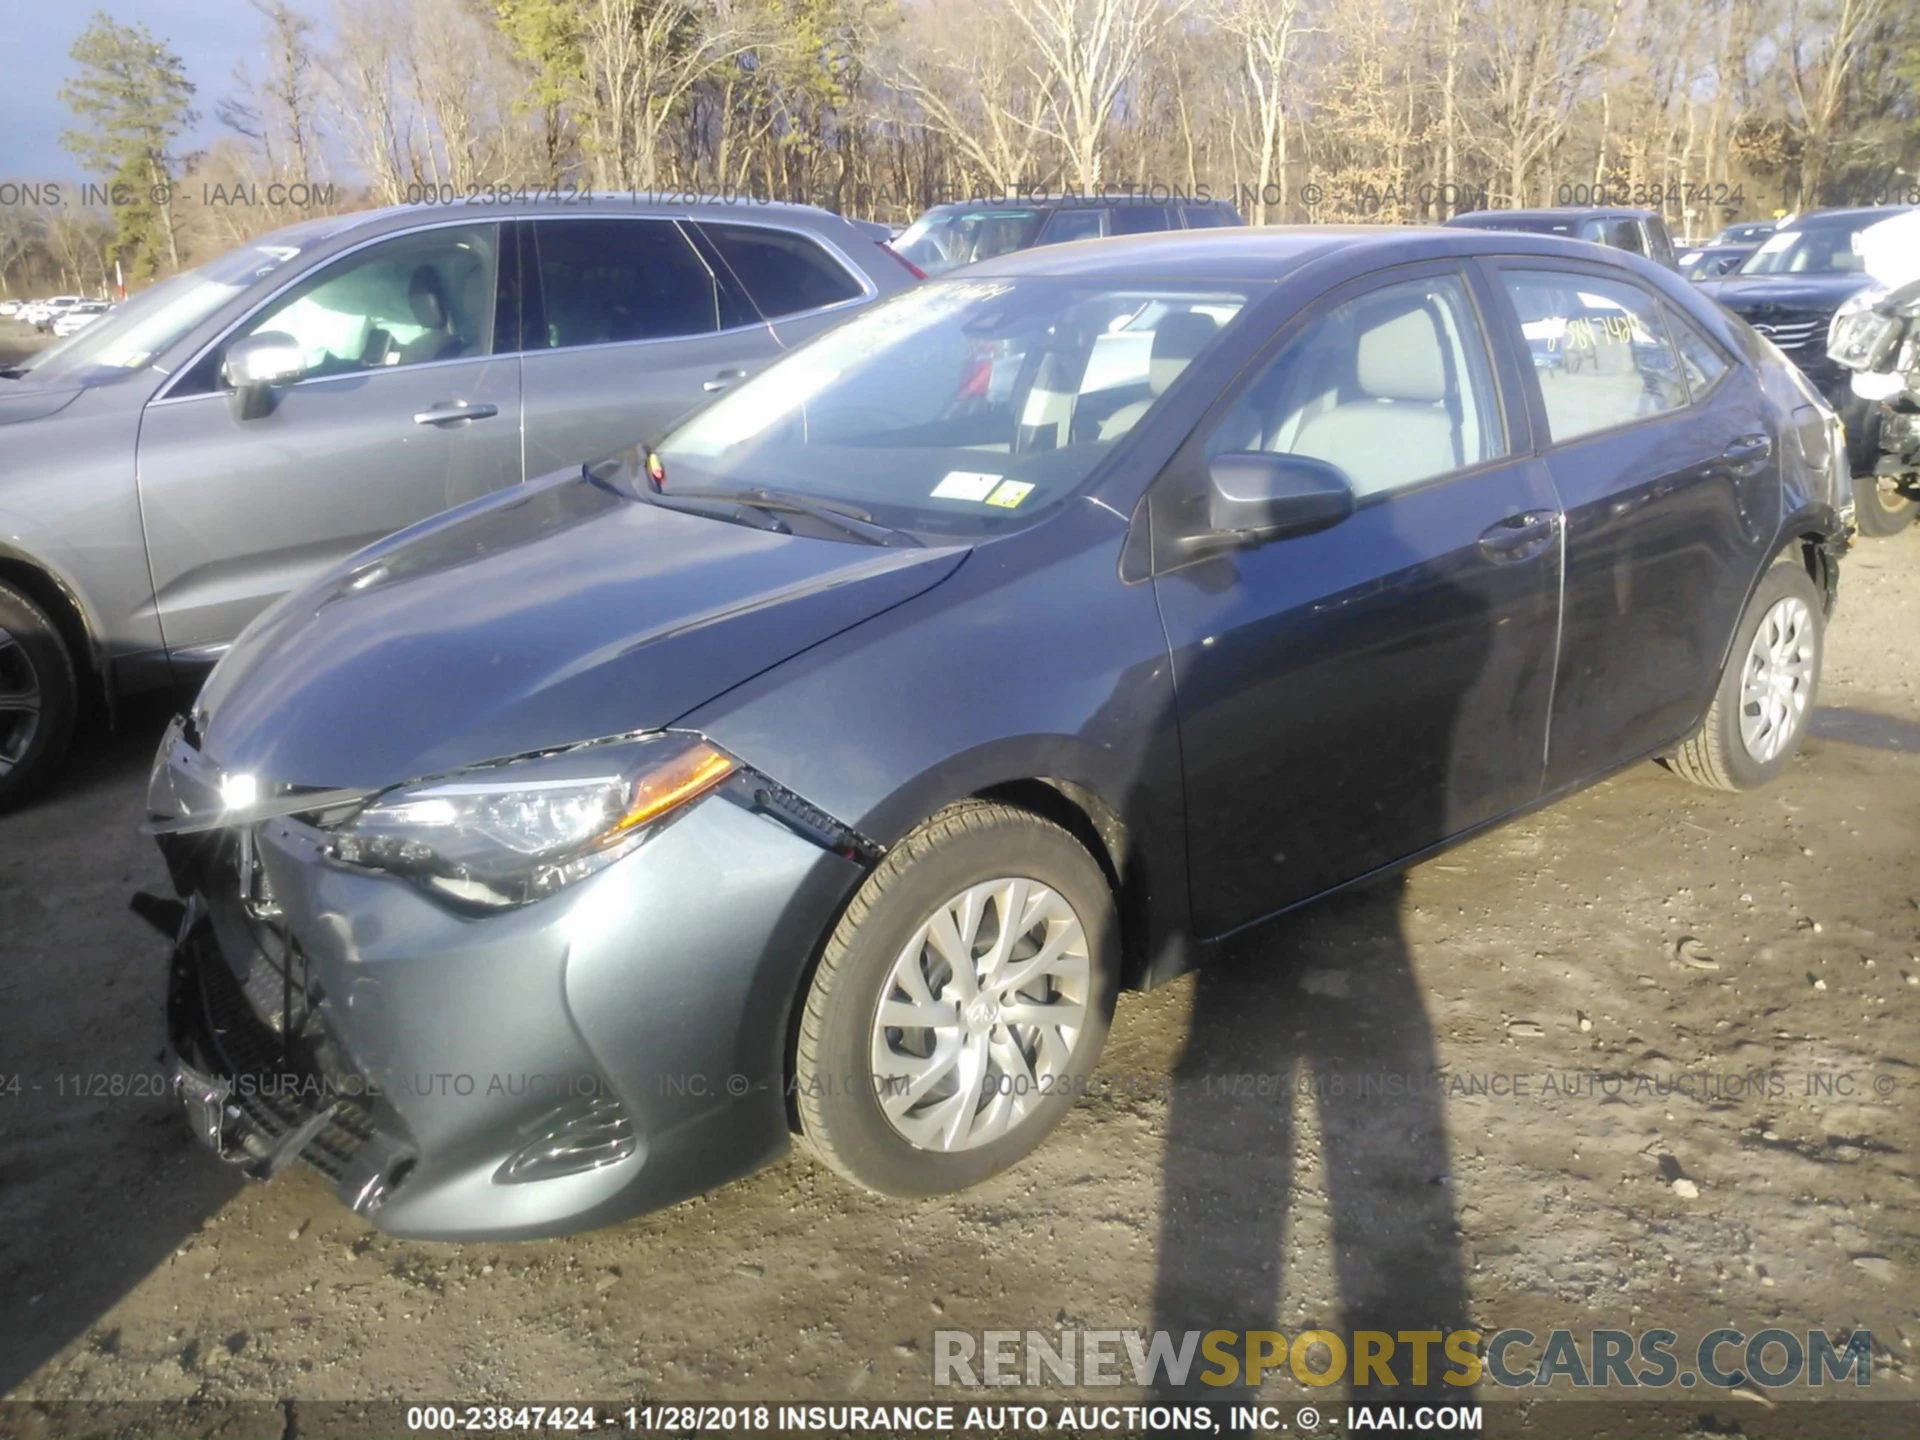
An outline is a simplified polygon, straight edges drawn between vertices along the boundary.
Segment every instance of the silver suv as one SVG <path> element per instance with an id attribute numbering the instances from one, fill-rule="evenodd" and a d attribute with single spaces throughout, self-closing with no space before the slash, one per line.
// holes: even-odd
<path id="1" fill-rule="evenodd" d="M 812 207 L 712 202 L 670 206 L 603 197 L 406 207 L 315 220 L 266 236 L 150 289 L 69 339 L 0 374 L 0 805 L 18 797 L 56 766 L 82 707 L 180 680 L 193 681 L 273 599 L 367 543 L 463 502 L 609 453 L 656 433 L 791 347 L 919 278 L 907 262 L 850 222 Z"/>

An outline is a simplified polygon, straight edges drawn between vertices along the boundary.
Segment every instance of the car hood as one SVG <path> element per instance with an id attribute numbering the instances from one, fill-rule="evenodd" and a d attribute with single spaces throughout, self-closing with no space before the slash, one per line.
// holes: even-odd
<path id="1" fill-rule="evenodd" d="M 30 374 L 11 380 L 0 378 L 0 426 L 41 419 L 56 413 L 72 402 L 82 391 L 82 387 L 71 383 L 55 385 L 35 384 Z"/>
<path id="2" fill-rule="evenodd" d="M 588 477 L 578 476 L 490 498 L 374 547 L 271 609 L 245 631 L 209 679 L 194 713 L 206 755 L 226 771 L 297 786 L 379 788 L 495 759 L 611 735 L 664 727 L 730 687 L 939 583 L 959 566 L 967 548 L 892 549 L 790 535 L 663 509 Z"/>
<path id="3" fill-rule="evenodd" d="M 1818 276 L 1732 276 L 1701 281 L 1697 287 L 1737 314 L 1764 307 L 1781 306 L 1813 309 L 1838 307 L 1841 302 L 1872 282 L 1869 276 L 1858 273 Z"/>

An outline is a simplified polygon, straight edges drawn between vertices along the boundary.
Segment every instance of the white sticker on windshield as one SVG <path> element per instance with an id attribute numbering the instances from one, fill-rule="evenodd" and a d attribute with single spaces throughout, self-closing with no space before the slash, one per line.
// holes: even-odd
<path id="1" fill-rule="evenodd" d="M 998 475 L 978 472 L 951 471 L 931 491 L 931 497 L 965 500 L 977 502 L 985 500 L 1002 478 Z"/>

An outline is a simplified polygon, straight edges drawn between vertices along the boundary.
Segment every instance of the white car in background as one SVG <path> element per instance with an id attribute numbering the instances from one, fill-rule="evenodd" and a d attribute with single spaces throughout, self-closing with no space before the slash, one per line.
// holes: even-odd
<path id="1" fill-rule="evenodd" d="M 78 295 L 62 295 L 31 303 L 23 309 L 21 317 L 41 331 L 49 331 L 54 320 L 73 307 L 87 302 L 89 297 Z"/>
<path id="2" fill-rule="evenodd" d="M 113 307 L 106 301 L 88 301 L 68 308 L 56 314 L 49 327 L 55 336 L 63 337 L 73 334 L 94 322 Z"/>
<path id="3" fill-rule="evenodd" d="M 17 316 L 23 307 L 24 302 L 17 300 L 0 300 L 0 318 L 13 318 Z"/>

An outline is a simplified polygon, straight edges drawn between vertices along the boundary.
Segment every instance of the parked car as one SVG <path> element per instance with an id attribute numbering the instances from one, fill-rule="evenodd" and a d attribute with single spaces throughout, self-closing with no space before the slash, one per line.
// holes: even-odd
<path id="1" fill-rule="evenodd" d="M 895 242 L 901 254 L 926 275 L 939 275 L 961 266 L 1035 246 L 1078 240 L 1179 230 L 1238 226 L 1245 224 L 1232 203 L 1222 200 L 1189 198 L 1155 198 L 1147 194 L 1116 194 L 1102 197 L 1050 196 L 995 202 L 958 202 L 934 206 L 918 218 Z"/>
<path id="2" fill-rule="evenodd" d="M 1679 269 L 1691 280 L 1697 281 L 1720 277 L 1737 271 L 1742 263 L 1758 249 L 1758 244 L 1714 244 L 1709 246 L 1684 249 L 1679 252 L 1677 263 Z"/>
<path id="3" fill-rule="evenodd" d="M 1712 246 L 1737 245 L 1760 245 L 1773 235 L 1778 226 L 1778 221 L 1769 220 L 1754 222 L 1739 222 L 1723 227 L 1708 243 Z"/>
<path id="4" fill-rule="evenodd" d="M 1859 250 L 1860 236 L 1870 225 L 1908 211 L 1900 207 L 1818 210 L 1786 219 L 1734 275 L 1702 283 L 1702 290 L 1755 328 L 1801 369 L 1839 413 L 1846 427 L 1849 456 L 1862 528 L 1879 524 L 1880 493 L 1875 475 L 1880 449 L 1881 407 L 1853 393 L 1849 371 L 1831 360 L 1825 350 L 1832 321 L 1841 304 L 1871 284 Z"/>
<path id="5" fill-rule="evenodd" d="M 50 326 L 51 332 L 57 337 L 63 338 L 85 328 L 109 312 L 112 307 L 106 301 L 88 301 L 68 308 L 56 315 Z"/>
<path id="6" fill-rule="evenodd" d="M 1667 268 L 1678 269 L 1673 243 L 1662 216 L 1652 210 L 1618 207 L 1567 207 L 1544 209 L 1516 209 L 1472 211 L 1453 216 L 1444 222 L 1447 226 L 1563 236 L 1642 255 Z"/>
<path id="7" fill-rule="evenodd" d="M 791 347 L 917 279 L 893 252 L 824 210 L 768 204 L 659 207 L 573 201 L 402 208 L 315 220 L 263 238 L 144 292 L 83 331 L 0 374 L 0 622 L 14 666 L 31 668 L 36 707 L 0 706 L 0 803 L 17 795 L 56 765 L 80 704 L 200 675 L 253 616 L 279 595 L 373 540 L 461 502 L 600 455 L 664 428 Z"/>
<path id="8" fill-rule="evenodd" d="M 798 1134 L 842 1176 L 892 1196 L 949 1193 L 1006 1169 L 1042 1140 L 1094 1070 L 1118 987 L 1161 983 L 1251 924 L 1412 860 L 1651 755 L 1700 783 L 1745 790 L 1781 773 L 1810 719 L 1849 501 L 1835 417 L 1790 364 L 1677 276 L 1634 256 L 1526 233 L 1288 228 L 1163 235 L 1007 255 L 895 298 L 783 359 L 646 449 L 473 503 L 370 547 L 251 624 L 159 749 L 147 809 L 187 908 L 170 970 L 170 1064 L 197 1137 L 259 1176 L 304 1159 L 380 1229 L 432 1239 L 561 1234 L 669 1203 L 766 1164 Z M 1523 325 L 1554 321 L 1564 364 L 1534 364 Z"/>
<path id="9" fill-rule="evenodd" d="M 1827 344 L 1828 358 L 1848 372 L 1853 393 L 1876 410 L 1879 449 L 1873 468 L 1861 477 L 1874 483 L 1874 494 L 1859 490 L 1860 529 L 1877 537 L 1899 533 L 1920 513 L 1920 209 L 1870 225 L 1862 234 L 1858 248 L 1870 285 L 1840 304 L 1830 328 Z"/>
<path id="10" fill-rule="evenodd" d="M 54 328 L 54 322 L 77 305 L 86 305 L 93 302 L 84 296 L 55 296 L 50 300 L 38 301 L 33 309 L 31 323 L 35 329 L 45 333 Z"/>
<path id="11" fill-rule="evenodd" d="M 53 320 L 72 307 L 86 302 L 88 297 L 75 295 L 61 295 L 30 302 L 23 308 L 21 318 L 43 332 L 49 331 Z"/>
<path id="12" fill-rule="evenodd" d="M 17 318 L 24 302 L 14 299 L 0 300 L 0 318 Z"/>

